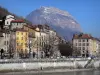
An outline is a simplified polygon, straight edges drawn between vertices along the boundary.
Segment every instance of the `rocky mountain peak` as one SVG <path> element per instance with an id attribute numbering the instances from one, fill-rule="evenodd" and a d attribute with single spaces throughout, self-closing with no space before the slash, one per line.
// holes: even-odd
<path id="1" fill-rule="evenodd" d="M 68 37 L 66 36 L 70 37 L 67 35 L 71 35 L 71 36 L 75 33 L 81 32 L 82 31 L 80 26 L 78 22 L 66 11 L 58 9 L 59 8 L 51 7 L 47 7 L 43 6 L 33 11 L 28 15 L 27 14 L 26 19 L 30 21 L 34 24 L 46 24 L 50 26 L 60 34 L 63 36 L 64 36 Z"/>

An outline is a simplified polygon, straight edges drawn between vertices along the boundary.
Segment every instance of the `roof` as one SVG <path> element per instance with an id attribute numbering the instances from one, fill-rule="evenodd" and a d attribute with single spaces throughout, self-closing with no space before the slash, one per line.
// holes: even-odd
<path id="1" fill-rule="evenodd" d="M 34 29 L 36 29 L 36 26 L 30 25 L 24 25 L 27 27 Z"/>
<path id="2" fill-rule="evenodd" d="M 13 20 L 10 22 L 24 22 L 24 20 L 20 19 L 18 20 Z"/>
<path id="3" fill-rule="evenodd" d="M 73 39 L 93 39 L 93 37 L 89 34 L 78 34 L 80 35 L 76 34 L 74 36 L 73 34 Z"/>
<path id="4" fill-rule="evenodd" d="M 12 31 L 18 31 L 27 32 L 27 30 L 24 30 L 20 28 L 21 29 L 15 29 Z"/>
<path id="5" fill-rule="evenodd" d="M 35 25 L 39 28 L 42 29 L 46 29 L 50 30 L 51 29 L 49 25 Z"/>

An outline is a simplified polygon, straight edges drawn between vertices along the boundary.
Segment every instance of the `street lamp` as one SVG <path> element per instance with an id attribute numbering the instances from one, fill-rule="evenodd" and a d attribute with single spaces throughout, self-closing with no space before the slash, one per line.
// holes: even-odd
<path id="1" fill-rule="evenodd" d="M 30 39 L 29 41 L 29 55 L 30 59 L 32 56 L 31 47 L 31 43 L 32 43 Z"/>
<path id="2" fill-rule="evenodd" d="M 38 58 L 38 41 L 39 41 L 37 36 L 37 60 Z"/>

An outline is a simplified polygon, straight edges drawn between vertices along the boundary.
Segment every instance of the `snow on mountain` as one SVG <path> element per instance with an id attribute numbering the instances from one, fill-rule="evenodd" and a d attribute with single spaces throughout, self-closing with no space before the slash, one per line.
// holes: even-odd
<path id="1" fill-rule="evenodd" d="M 80 33 L 82 31 L 80 26 L 74 18 L 66 11 L 61 10 L 57 8 L 51 7 L 45 7 L 44 6 L 40 7 L 40 8 L 33 11 L 28 15 L 27 14 L 26 19 L 30 21 L 34 24 L 47 24 L 55 30 L 61 35 L 68 40 L 71 40 L 73 35 L 73 34 L 78 33 Z"/>

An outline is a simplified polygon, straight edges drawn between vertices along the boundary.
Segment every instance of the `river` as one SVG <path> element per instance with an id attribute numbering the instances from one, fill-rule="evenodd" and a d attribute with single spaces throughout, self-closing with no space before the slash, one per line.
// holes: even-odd
<path id="1" fill-rule="evenodd" d="M 0 75 L 100 75 L 100 70 L 89 70 L 87 71 L 78 71 L 64 72 L 55 72 L 51 73 L 53 72 L 47 73 L 42 73 L 44 72 L 39 73 L 38 71 L 38 73 L 30 72 L 16 72 L 4 73 L 0 73 Z"/>

